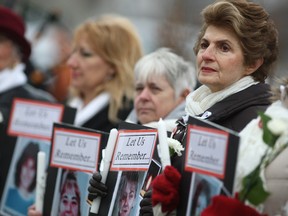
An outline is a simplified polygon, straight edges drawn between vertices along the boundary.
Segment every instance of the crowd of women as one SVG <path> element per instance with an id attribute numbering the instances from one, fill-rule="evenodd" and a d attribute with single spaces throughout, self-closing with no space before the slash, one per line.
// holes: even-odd
<path id="1" fill-rule="evenodd" d="M 287 152 L 285 144 L 288 145 L 287 123 L 288 109 L 288 83 L 285 79 L 273 90 L 266 80 L 274 73 L 274 67 L 277 62 L 279 49 L 278 44 L 278 32 L 271 17 L 261 5 L 245 0 L 218 0 L 204 8 L 201 13 L 204 22 L 193 48 L 196 59 L 195 66 L 164 46 L 144 56 L 140 38 L 133 24 L 126 18 L 114 15 L 106 15 L 93 20 L 87 20 L 75 29 L 69 57 L 66 62 L 71 74 L 69 93 L 65 101 L 66 105 L 77 108 L 74 125 L 108 132 L 122 121 L 153 127 L 157 127 L 158 120 L 163 117 L 168 131 L 172 132 L 172 137 L 185 145 L 184 141 L 187 130 L 187 121 L 190 116 L 214 123 L 239 133 L 242 141 L 240 147 L 235 179 L 243 177 L 248 173 L 243 171 L 253 159 L 258 158 L 257 163 L 263 155 L 253 143 L 263 142 L 261 127 L 259 130 L 259 111 L 265 113 L 273 118 L 284 119 L 284 133 L 279 135 L 282 139 L 282 147 L 273 161 L 262 170 L 269 196 L 260 208 L 243 205 L 232 207 L 227 203 L 219 208 L 219 197 L 215 197 L 206 210 L 202 211 L 201 215 L 257 215 L 266 214 L 270 215 L 283 214 L 288 197 L 287 192 L 287 176 L 284 170 L 287 163 L 284 158 Z M 22 19 L 9 9 L 0 6 L 0 132 L 5 133 L 13 97 L 19 97 L 56 102 L 52 95 L 29 85 L 24 72 L 25 65 L 31 52 L 31 48 L 24 36 L 25 27 Z M 180 194 L 178 189 L 182 174 L 183 160 L 177 154 L 171 157 L 171 163 L 152 183 L 152 190 L 146 193 L 141 203 L 139 214 L 143 216 L 156 215 L 176 215 Z M 93 199 L 99 196 L 103 199 L 110 192 L 106 185 L 101 182 L 101 174 L 97 172 L 90 178 L 89 198 Z M 42 215 L 32 205 L 26 213 L 30 216 Z M 167 186 L 176 188 L 172 198 L 167 201 Z M 0 151 L 0 163 L 6 156 Z M 236 181 L 235 192 L 240 191 Z M 276 165 L 281 164 L 281 169 Z"/>

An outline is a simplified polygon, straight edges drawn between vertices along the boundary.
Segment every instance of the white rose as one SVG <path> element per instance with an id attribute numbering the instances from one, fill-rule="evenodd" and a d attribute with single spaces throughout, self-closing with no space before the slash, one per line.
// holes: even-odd
<path id="1" fill-rule="evenodd" d="M 286 131 L 287 129 L 287 125 L 283 120 L 275 118 L 274 118 L 269 121 L 268 120 L 267 126 L 270 131 L 275 135 L 280 135 Z"/>
<path id="2" fill-rule="evenodd" d="M 257 118 L 248 123 L 246 127 L 240 132 L 240 144 L 238 154 L 237 164 L 235 176 L 234 187 L 234 191 L 240 191 L 242 188 L 242 179 L 246 176 L 252 171 L 254 170 L 259 163 L 262 157 L 265 153 L 269 146 L 264 143 L 262 139 L 263 133 L 262 129 L 258 127 L 260 118 Z"/>
<path id="3" fill-rule="evenodd" d="M 184 150 L 184 148 L 179 141 L 172 138 L 169 138 L 168 136 L 167 140 L 169 148 L 171 148 L 176 152 L 178 156 L 180 156 L 183 154 L 180 152 Z"/>

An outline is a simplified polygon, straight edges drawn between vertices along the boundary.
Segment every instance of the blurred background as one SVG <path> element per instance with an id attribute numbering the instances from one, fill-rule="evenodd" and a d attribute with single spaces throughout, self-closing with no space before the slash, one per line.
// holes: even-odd
<path id="1" fill-rule="evenodd" d="M 153 51 L 159 47 L 165 46 L 173 48 L 179 54 L 188 60 L 194 61 L 195 59 L 192 48 L 201 22 L 200 11 L 207 5 L 214 0 L 48 0 L 0 0 L 0 4 L 12 8 L 24 17 L 28 28 L 27 37 L 33 42 L 42 35 L 50 35 L 46 24 L 55 22 L 62 31 L 62 46 L 69 40 L 74 28 L 79 24 L 89 18 L 103 14 L 111 13 L 123 15 L 130 19 L 135 25 L 138 31 L 142 41 L 145 54 Z M 288 63 L 288 30 L 286 22 L 288 19 L 288 0 L 253 0 L 264 6 L 274 20 L 279 30 L 280 55 L 280 59 L 275 71 L 277 77 L 287 75 Z M 42 65 L 42 70 L 49 68 L 49 64 L 54 64 L 57 60 L 52 57 L 60 59 L 59 55 L 53 54 L 52 43 L 49 47 L 46 42 L 47 53 L 50 47 L 51 62 L 38 62 L 37 64 Z M 37 55 L 36 49 L 32 56 L 42 55 L 40 50 Z"/>

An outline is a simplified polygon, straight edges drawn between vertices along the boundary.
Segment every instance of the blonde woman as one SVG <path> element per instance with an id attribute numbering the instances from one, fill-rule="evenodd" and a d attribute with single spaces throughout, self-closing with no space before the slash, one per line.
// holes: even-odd
<path id="1" fill-rule="evenodd" d="M 134 27 L 128 19 L 119 16 L 111 15 L 106 15 L 96 20 L 89 20 L 82 24 L 75 30 L 73 46 L 73 51 L 67 62 L 72 72 L 71 84 L 72 96 L 68 103 L 71 106 L 77 108 L 77 112 L 75 122 L 76 125 L 109 132 L 111 128 L 116 127 L 119 120 L 125 120 L 132 108 L 133 104 L 134 76 L 133 69 L 136 62 L 142 55 L 142 50 L 140 40 Z"/>
<path id="2" fill-rule="evenodd" d="M 125 120 L 133 106 L 134 90 L 134 65 L 142 55 L 142 49 L 139 36 L 131 22 L 126 18 L 114 15 L 106 15 L 94 20 L 89 20 L 80 25 L 75 31 L 73 42 L 73 51 L 67 62 L 68 65 L 71 69 L 71 97 L 68 101 L 69 105 L 77 109 L 75 125 L 108 132 L 117 125 L 120 120 Z M 35 204 L 28 209 L 28 216 L 41 216 L 42 214 L 35 210 Z"/>

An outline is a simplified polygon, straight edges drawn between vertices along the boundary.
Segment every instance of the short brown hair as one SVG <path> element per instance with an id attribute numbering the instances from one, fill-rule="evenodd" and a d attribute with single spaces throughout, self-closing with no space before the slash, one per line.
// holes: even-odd
<path id="1" fill-rule="evenodd" d="M 197 54 L 200 47 L 200 42 L 208 26 L 212 25 L 214 26 L 226 28 L 234 32 L 240 41 L 240 45 L 244 54 L 244 64 L 247 66 L 253 65 L 258 59 L 263 59 L 263 63 L 252 75 L 255 81 L 264 82 L 267 77 L 272 70 L 273 64 L 277 59 L 279 54 L 278 39 L 278 32 L 273 21 L 263 7 L 258 4 L 246 1 L 247 0 L 220 0 L 206 7 L 201 13 L 204 19 L 204 23 L 201 29 L 197 40 L 194 47 L 194 53 Z"/>

